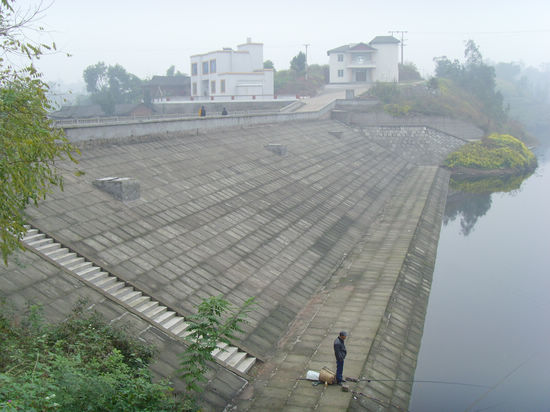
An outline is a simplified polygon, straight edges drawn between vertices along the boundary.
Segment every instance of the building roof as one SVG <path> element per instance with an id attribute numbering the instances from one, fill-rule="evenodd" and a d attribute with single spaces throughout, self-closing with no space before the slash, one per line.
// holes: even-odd
<path id="1" fill-rule="evenodd" d="M 189 76 L 183 75 L 176 75 L 172 76 L 153 76 L 151 80 L 146 83 L 146 86 L 185 86 L 189 84 L 190 80 Z"/>
<path id="2" fill-rule="evenodd" d="M 344 45 L 327 51 L 327 55 L 331 54 L 332 53 L 340 53 L 348 51 L 350 47 L 350 45 Z"/>
<path id="3" fill-rule="evenodd" d="M 60 110 L 50 113 L 48 117 L 55 119 L 87 118 L 97 117 L 101 117 L 105 115 L 100 105 L 98 104 L 93 104 L 91 105 L 84 105 L 62 106 Z"/>
<path id="4" fill-rule="evenodd" d="M 327 55 L 330 55 L 332 53 L 341 53 L 359 51 L 376 51 L 376 49 L 372 47 L 368 44 L 361 42 L 359 43 L 355 43 L 342 46 L 327 51 Z"/>
<path id="5" fill-rule="evenodd" d="M 376 51 L 376 49 L 367 44 L 361 42 L 349 47 L 349 51 Z"/>
<path id="6" fill-rule="evenodd" d="M 379 44 L 396 43 L 400 43 L 400 41 L 394 37 L 392 36 L 377 36 L 368 44 Z"/>

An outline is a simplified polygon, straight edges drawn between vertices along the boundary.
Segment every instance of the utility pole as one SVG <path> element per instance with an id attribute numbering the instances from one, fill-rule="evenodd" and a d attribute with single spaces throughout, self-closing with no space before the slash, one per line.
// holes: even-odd
<path id="1" fill-rule="evenodd" d="M 308 77 L 308 62 L 307 58 L 308 54 L 308 47 L 311 45 L 309 44 L 304 44 L 305 48 L 305 78 L 307 81 Z"/>
<path id="2" fill-rule="evenodd" d="M 406 31 L 398 31 L 394 30 L 396 31 L 389 31 L 389 32 L 393 37 L 394 33 L 402 35 L 400 36 L 401 38 L 401 64 L 402 66 L 404 62 L 403 57 L 403 51 L 405 38 L 404 40 L 404 34 L 408 32 Z"/>

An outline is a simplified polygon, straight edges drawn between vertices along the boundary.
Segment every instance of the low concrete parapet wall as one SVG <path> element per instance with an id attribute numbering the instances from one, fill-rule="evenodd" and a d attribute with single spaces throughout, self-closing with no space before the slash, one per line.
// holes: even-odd
<path id="1" fill-rule="evenodd" d="M 263 124 L 288 122 L 295 121 L 313 120 L 329 116 L 336 102 L 332 102 L 319 111 L 305 112 L 258 114 L 206 117 L 197 117 L 174 119 L 160 119 L 130 122 L 122 124 L 84 125 L 70 125 L 64 127 L 65 133 L 70 142 L 74 143 L 95 140 L 104 140 L 168 134 L 182 132 L 198 132 L 202 130 L 209 130 L 225 128 L 234 128 L 251 126 Z"/>
<path id="2" fill-rule="evenodd" d="M 252 111 L 256 110 L 265 111 L 277 111 L 293 103 L 296 100 L 280 99 L 282 100 L 260 101 L 211 101 L 207 100 L 203 101 L 171 102 L 154 103 L 155 112 L 165 114 L 174 114 L 179 113 L 197 115 L 200 107 L 205 106 L 207 114 L 221 114 L 224 107 L 231 114 L 235 112 Z"/>

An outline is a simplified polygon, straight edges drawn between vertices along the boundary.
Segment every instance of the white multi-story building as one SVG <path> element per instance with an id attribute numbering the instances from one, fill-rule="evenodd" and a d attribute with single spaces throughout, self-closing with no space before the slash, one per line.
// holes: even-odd
<path id="1" fill-rule="evenodd" d="M 330 72 L 330 83 L 370 83 L 378 81 L 383 82 L 398 82 L 398 58 L 399 52 L 398 48 L 400 41 L 392 36 L 378 36 L 368 43 L 359 43 L 342 46 L 328 51 Z"/>
<path id="2" fill-rule="evenodd" d="M 236 50 L 229 48 L 191 56 L 191 98 L 201 99 L 205 98 L 215 100 L 223 98 L 230 99 L 272 99 L 274 95 L 274 82 L 273 70 L 263 68 L 263 43 L 253 43 L 249 38 L 245 44 L 238 45 Z"/>

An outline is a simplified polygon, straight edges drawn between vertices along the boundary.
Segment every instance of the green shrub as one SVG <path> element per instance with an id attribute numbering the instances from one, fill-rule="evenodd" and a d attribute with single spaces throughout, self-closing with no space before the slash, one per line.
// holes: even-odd
<path id="1" fill-rule="evenodd" d="M 368 90 L 368 95 L 372 96 L 377 98 L 384 103 L 394 103 L 398 102 L 400 95 L 400 90 L 395 83 L 387 83 L 377 82 Z"/>
<path id="2" fill-rule="evenodd" d="M 1 306 L 0 323 L 0 410 L 44 411 L 48 410 L 69 411 L 167 411 L 182 410 L 171 394 L 171 389 L 166 382 L 154 383 L 148 367 L 154 353 L 152 349 L 109 325 L 95 312 L 84 311 L 83 304 L 79 304 L 68 319 L 58 324 L 49 325 L 42 322 L 39 308 L 31 307 L 29 312 L 20 323 L 6 313 L 5 305 Z"/>
<path id="3" fill-rule="evenodd" d="M 498 134 L 494 133 L 480 141 L 469 143 L 463 146 L 458 150 L 450 154 L 445 161 L 445 166 L 452 168 L 462 167 L 474 169 L 490 170 L 497 169 L 511 169 L 519 171 L 531 170 L 535 168 L 537 163 L 536 158 L 532 152 L 519 140 L 509 135 Z"/>
<path id="4" fill-rule="evenodd" d="M 388 104 L 384 105 L 384 111 L 395 117 L 399 117 L 406 116 L 409 112 L 411 108 L 409 105 L 405 104 Z"/>

